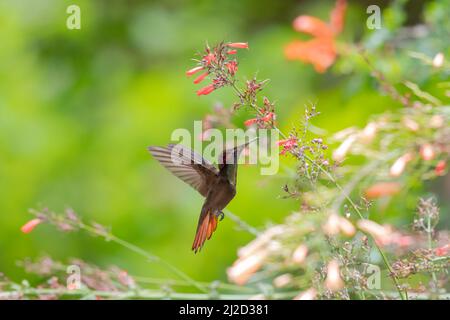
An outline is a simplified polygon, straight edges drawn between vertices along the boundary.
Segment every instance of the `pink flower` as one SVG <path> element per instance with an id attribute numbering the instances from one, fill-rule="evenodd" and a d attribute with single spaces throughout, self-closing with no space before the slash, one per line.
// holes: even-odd
<path id="1" fill-rule="evenodd" d="M 395 161 L 393 165 L 391 166 L 390 171 L 390 175 L 394 177 L 396 177 L 400 176 L 403 172 L 405 168 L 407 163 L 411 161 L 413 158 L 412 154 L 410 153 L 406 153 Z"/>
<path id="2" fill-rule="evenodd" d="M 37 218 L 29 221 L 24 225 L 21 227 L 21 231 L 24 233 L 29 233 L 39 224 L 43 222 L 41 219 Z"/>
<path id="3" fill-rule="evenodd" d="M 434 170 L 436 175 L 439 176 L 441 176 L 445 174 L 446 166 L 446 162 L 444 160 L 440 160 L 437 164 Z"/>
<path id="4" fill-rule="evenodd" d="M 292 261 L 298 264 L 302 264 L 305 262 L 308 252 L 308 248 L 306 245 L 302 244 L 296 248 L 292 255 Z"/>
<path id="5" fill-rule="evenodd" d="M 326 222 L 323 226 L 323 230 L 327 235 L 332 236 L 336 235 L 340 232 L 346 236 L 350 237 L 354 235 L 356 231 L 355 228 L 351 222 L 345 218 L 340 216 L 339 215 L 335 213 L 331 213 Z"/>
<path id="6" fill-rule="evenodd" d="M 435 157 L 435 153 L 432 145 L 430 144 L 423 144 L 420 148 L 420 154 L 423 160 L 427 161 L 431 160 Z"/>
<path id="7" fill-rule="evenodd" d="M 227 53 L 227 54 L 232 55 L 237 54 L 237 50 L 229 50 Z"/>
<path id="8" fill-rule="evenodd" d="M 228 43 L 227 46 L 233 48 L 243 49 L 247 49 L 249 48 L 248 43 L 244 42 L 236 42 L 234 43 Z"/>
<path id="9" fill-rule="evenodd" d="M 391 227 L 387 225 L 381 225 L 371 220 L 365 219 L 361 219 L 363 220 L 358 220 L 357 224 L 358 228 L 364 232 L 370 234 L 374 238 L 376 243 L 383 246 L 388 244 L 392 242 L 393 231 Z"/>
<path id="10" fill-rule="evenodd" d="M 187 76 L 191 76 L 196 73 L 204 69 L 203 67 L 199 66 L 197 67 L 195 67 L 187 71 L 186 74 Z"/>
<path id="11" fill-rule="evenodd" d="M 252 275 L 262 267 L 263 263 L 267 256 L 267 251 L 258 251 L 249 256 L 243 258 L 239 258 L 227 271 L 228 279 L 232 282 L 239 285 L 243 285 L 250 279 Z"/>
<path id="12" fill-rule="evenodd" d="M 212 84 L 207 85 L 209 86 L 204 87 L 197 91 L 197 94 L 198 96 L 203 95 L 207 95 L 214 91 L 215 90 L 215 86 Z"/>
<path id="13" fill-rule="evenodd" d="M 195 85 L 196 84 L 197 84 L 203 81 L 204 80 L 207 75 L 208 77 L 208 72 L 206 72 L 204 73 L 199 76 L 193 81 Z"/>
<path id="14" fill-rule="evenodd" d="M 341 290 L 344 286 L 344 282 L 341 277 L 340 274 L 339 262 L 338 261 L 334 259 L 334 260 L 330 261 L 327 266 L 327 276 L 325 281 L 325 285 L 329 290 L 334 291 L 332 292 Z"/>

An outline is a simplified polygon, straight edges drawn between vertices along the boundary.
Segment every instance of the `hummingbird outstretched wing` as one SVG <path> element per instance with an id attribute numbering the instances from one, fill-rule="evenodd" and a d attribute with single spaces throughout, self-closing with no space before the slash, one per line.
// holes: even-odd
<path id="1" fill-rule="evenodd" d="M 154 146 L 148 147 L 149 152 L 165 167 L 175 175 L 198 191 L 202 196 L 206 197 L 212 182 L 217 178 L 219 173 L 218 169 L 200 155 L 192 150 L 179 144 L 171 144 L 166 147 L 160 147 Z"/>

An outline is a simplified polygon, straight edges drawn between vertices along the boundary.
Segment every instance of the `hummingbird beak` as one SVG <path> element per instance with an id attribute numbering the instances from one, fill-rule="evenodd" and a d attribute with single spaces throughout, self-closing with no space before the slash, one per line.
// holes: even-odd
<path id="1" fill-rule="evenodd" d="M 259 137 L 256 137 L 252 139 L 243 145 L 245 147 L 246 147 L 251 143 L 259 139 Z"/>
<path id="2" fill-rule="evenodd" d="M 256 137 L 243 144 L 237 147 L 236 148 L 238 156 L 239 156 L 242 151 L 251 143 L 259 139 L 260 138 Z"/>

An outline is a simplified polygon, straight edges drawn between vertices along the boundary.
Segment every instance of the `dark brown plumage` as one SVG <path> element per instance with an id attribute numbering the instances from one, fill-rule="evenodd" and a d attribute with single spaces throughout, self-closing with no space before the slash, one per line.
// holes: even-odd
<path id="1" fill-rule="evenodd" d="M 210 239 L 217 226 L 220 217 L 224 217 L 222 211 L 234 197 L 236 193 L 237 161 L 241 152 L 248 143 L 223 151 L 219 157 L 219 167 L 217 168 L 201 156 L 188 148 L 181 145 L 170 144 L 166 147 L 158 147 L 154 146 L 147 148 L 150 152 L 159 162 L 176 176 L 197 190 L 202 196 L 206 198 L 201 211 L 198 223 L 195 238 L 192 247 L 195 253 L 201 249 L 207 239 Z"/>

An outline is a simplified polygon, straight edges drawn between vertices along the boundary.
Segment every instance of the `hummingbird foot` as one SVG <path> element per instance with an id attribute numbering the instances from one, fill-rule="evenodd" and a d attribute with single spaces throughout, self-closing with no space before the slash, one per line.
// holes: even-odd
<path id="1" fill-rule="evenodd" d="M 223 212 L 221 211 L 217 211 L 215 214 L 217 218 L 218 216 L 219 221 L 222 221 L 223 220 L 225 216 Z"/>

